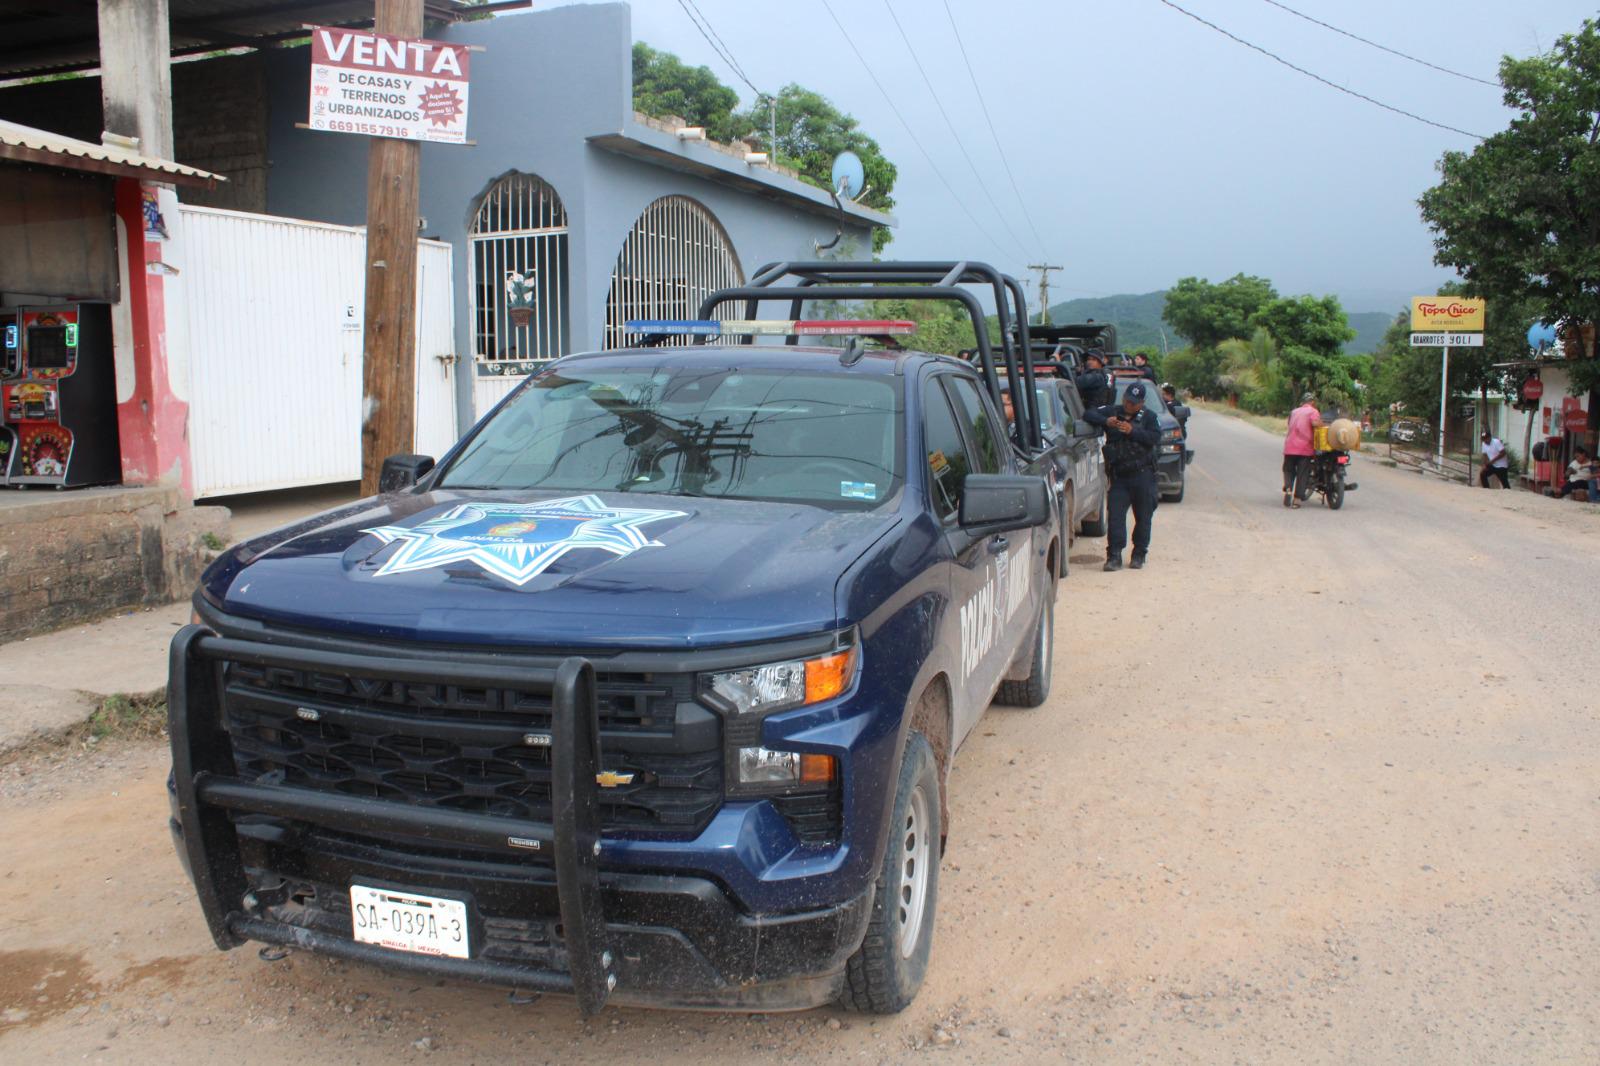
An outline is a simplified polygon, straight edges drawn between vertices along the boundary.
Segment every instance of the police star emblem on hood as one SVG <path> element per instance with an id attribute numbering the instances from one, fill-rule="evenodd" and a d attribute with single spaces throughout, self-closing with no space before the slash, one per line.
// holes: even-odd
<path id="1" fill-rule="evenodd" d="M 662 546 L 638 527 L 654 522 L 685 516 L 686 512 L 609 507 L 593 494 L 526 504 L 471 503 L 458 505 L 415 526 L 383 526 L 364 529 L 387 545 L 398 542 L 400 547 L 381 564 L 374 577 L 417 571 L 467 561 L 516 586 L 522 586 L 570 552 L 591 548 L 624 557 L 640 549 Z"/>

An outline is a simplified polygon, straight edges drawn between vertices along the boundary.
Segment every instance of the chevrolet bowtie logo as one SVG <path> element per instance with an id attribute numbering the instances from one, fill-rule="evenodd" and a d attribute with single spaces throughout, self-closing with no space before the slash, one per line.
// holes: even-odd
<path id="1" fill-rule="evenodd" d="M 607 770 L 596 774 L 596 783 L 603 788 L 613 788 L 623 785 L 631 784 L 635 778 L 635 773 L 621 773 Z"/>

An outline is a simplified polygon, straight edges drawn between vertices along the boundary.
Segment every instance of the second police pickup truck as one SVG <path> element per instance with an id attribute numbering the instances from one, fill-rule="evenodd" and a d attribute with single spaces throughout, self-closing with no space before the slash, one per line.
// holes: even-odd
<path id="1" fill-rule="evenodd" d="M 962 285 L 984 272 L 960 263 L 922 287 L 841 284 L 824 263 L 763 270 L 751 287 L 714 294 L 693 321 L 629 324 L 645 336 L 788 334 L 788 344 L 706 343 L 583 354 L 557 360 L 508 397 L 441 460 L 401 456 L 385 464 L 385 493 L 235 546 L 210 568 L 171 650 L 172 833 L 219 948 L 256 940 L 443 977 L 574 994 L 586 1013 L 607 1003 L 783 1010 L 840 1001 L 866 1011 L 897 1012 L 914 998 L 930 962 L 952 757 L 992 699 L 1036 707 L 1050 691 L 1054 592 L 1064 538 L 1046 479 L 1024 474 L 1029 433 L 1007 434 L 986 336 L 978 365 L 898 348 L 911 322 L 759 321 L 761 302 L 915 297 L 958 300 L 981 325 L 983 309 Z M 884 346 L 803 347 L 798 334 L 876 334 Z M 716 321 L 737 302 L 746 319 Z"/>

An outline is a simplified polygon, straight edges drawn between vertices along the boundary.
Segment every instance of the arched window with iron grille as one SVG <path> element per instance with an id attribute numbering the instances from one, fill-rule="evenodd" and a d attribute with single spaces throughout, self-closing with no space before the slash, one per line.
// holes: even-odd
<path id="1" fill-rule="evenodd" d="M 695 319 L 703 298 L 716 289 L 743 284 L 744 277 L 735 250 L 720 222 L 704 206 L 687 196 L 675 195 L 655 200 L 642 213 L 627 236 L 613 270 L 606 308 L 604 347 L 611 350 L 638 341 L 625 332 L 625 322 L 637 319 Z M 730 306 L 719 310 L 719 317 L 733 317 L 738 310 Z"/>
<path id="2" fill-rule="evenodd" d="M 493 364 L 552 359 L 567 353 L 570 331 L 567 273 L 568 217 L 554 188 L 535 174 L 511 173 L 498 180 L 486 193 L 477 210 L 469 235 L 471 262 L 470 307 L 476 362 Z"/>

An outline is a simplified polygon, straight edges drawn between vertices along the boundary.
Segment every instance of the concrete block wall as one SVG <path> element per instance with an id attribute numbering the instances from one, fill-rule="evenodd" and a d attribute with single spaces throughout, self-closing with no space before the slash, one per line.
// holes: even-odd
<path id="1" fill-rule="evenodd" d="M 229 540 L 229 513 L 224 507 L 182 507 L 175 488 L 81 490 L 70 494 L 28 493 L 38 499 L 8 498 L 0 508 L 0 643 L 98 618 L 116 611 L 163 604 L 190 596 L 213 553 L 206 545 L 208 532 L 220 543 Z"/>

